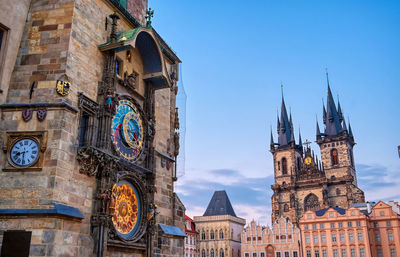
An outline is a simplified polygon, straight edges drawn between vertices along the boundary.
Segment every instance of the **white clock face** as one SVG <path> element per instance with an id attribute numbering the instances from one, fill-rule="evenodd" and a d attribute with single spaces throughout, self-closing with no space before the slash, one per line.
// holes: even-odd
<path id="1" fill-rule="evenodd" d="M 39 154 L 39 150 L 37 142 L 31 139 L 27 138 L 19 140 L 11 147 L 10 157 L 11 161 L 16 165 L 22 167 L 26 167 L 34 163 L 38 158 Z"/>

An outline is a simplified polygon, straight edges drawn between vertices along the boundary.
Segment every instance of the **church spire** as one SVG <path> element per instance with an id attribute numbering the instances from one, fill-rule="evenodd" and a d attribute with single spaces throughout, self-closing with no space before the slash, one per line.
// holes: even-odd
<path id="1" fill-rule="evenodd" d="M 272 125 L 271 128 L 270 141 L 270 145 L 272 149 L 274 146 L 274 141 L 272 129 Z"/>
<path id="2" fill-rule="evenodd" d="M 316 135 L 317 139 L 321 137 L 321 134 L 318 122 L 318 119 L 316 122 Z"/>
<path id="3" fill-rule="evenodd" d="M 282 91 L 282 97 L 281 110 L 280 121 L 278 117 L 279 124 L 278 135 L 278 142 L 280 146 L 288 145 L 290 142 L 294 140 L 292 128 L 291 123 L 289 119 L 283 94 L 283 88 Z"/>
<path id="4" fill-rule="evenodd" d="M 353 134 L 350 122 L 349 120 L 349 136 L 352 137 L 353 137 Z"/>
<path id="5" fill-rule="evenodd" d="M 339 98 L 338 99 L 338 109 L 339 121 L 342 122 L 344 120 L 342 111 Z"/>
<path id="6" fill-rule="evenodd" d="M 299 145 L 302 149 L 302 141 L 300 127 L 299 130 Z"/>
<path id="7" fill-rule="evenodd" d="M 343 131 L 348 131 L 347 128 L 347 126 L 345 121 L 343 118 Z"/>
<path id="8" fill-rule="evenodd" d="M 328 73 L 326 73 L 327 77 L 328 88 L 326 117 L 325 122 L 326 120 L 325 127 L 325 134 L 329 136 L 335 135 L 339 134 L 342 130 L 341 122 L 340 119 L 332 94 L 331 89 L 329 84 Z"/>

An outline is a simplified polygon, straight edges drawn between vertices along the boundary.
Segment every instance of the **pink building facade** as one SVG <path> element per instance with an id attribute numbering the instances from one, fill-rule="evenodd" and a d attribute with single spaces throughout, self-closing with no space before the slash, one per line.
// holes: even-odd
<path id="1" fill-rule="evenodd" d="M 285 218 L 281 217 L 274 223 L 272 227 L 257 225 L 255 221 L 252 221 L 243 231 L 241 237 L 241 257 L 300 257 L 300 229 Z"/>
<path id="2" fill-rule="evenodd" d="M 189 217 L 185 215 L 185 232 L 187 236 L 185 239 L 185 257 L 197 257 L 197 249 L 196 245 L 198 234 L 194 221 Z"/>

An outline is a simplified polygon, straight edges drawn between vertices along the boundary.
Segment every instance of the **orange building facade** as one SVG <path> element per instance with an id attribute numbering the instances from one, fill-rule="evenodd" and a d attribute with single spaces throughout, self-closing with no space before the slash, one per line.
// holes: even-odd
<path id="1" fill-rule="evenodd" d="M 301 246 L 302 256 L 307 257 L 400 257 L 400 234 L 399 225 L 400 219 L 399 214 L 392 210 L 392 206 L 382 202 L 378 202 L 370 212 L 354 207 L 348 209 L 336 208 L 329 208 L 316 211 L 307 211 L 300 220 L 299 224 L 301 232 Z"/>
<path id="2" fill-rule="evenodd" d="M 254 220 L 242 231 L 241 248 L 242 257 L 300 257 L 300 231 L 298 227 L 290 222 L 288 219 L 282 217 L 277 219 L 271 228 L 259 225 L 258 226 Z"/>

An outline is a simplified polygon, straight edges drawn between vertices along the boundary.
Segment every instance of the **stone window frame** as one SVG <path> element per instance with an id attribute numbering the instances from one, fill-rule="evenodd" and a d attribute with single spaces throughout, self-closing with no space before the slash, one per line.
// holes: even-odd
<path id="1" fill-rule="evenodd" d="M 99 104 L 86 96 L 81 92 L 79 92 L 78 97 L 78 106 L 80 110 L 79 124 L 78 143 L 78 147 L 94 145 L 95 144 L 97 129 L 97 113 L 99 108 Z M 82 124 L 84 117 L 88 117 L 86 126 L 85 127 L 83 142 L 81 142 Z"/>
<path id="2" fill-rule="evenodd" d="M 337 149 L 336 148 L 332 148 L 334 149 L 331 149 L 330 153 L 331 157 L 331 162 L 332 166 L 336 166 L 339 165 L 339 153 Z M 334 153 L 335 151 L 336 155 L 335 157 Z"/>
<path id="3" fill-rule="evenodd" d="M 5 64 L 8 41 L 9 36 L 10 32 L 10 29 L 6 26 L 1 23 L 0 24 L 0 31 L 3 33 L 2 36 L 0 43 L 0 82 L 1 82 L 3 72 Z M 2 85 L 0 84 L 0 93 L 2 93 L 2 88 L 1 90 Z"/>
<path id="4" fill-rule="evenodd" d="M 287 161 L 286 157 L 282 157 L 281 161 L 282 165 L 282 175 L 287 175 L 288 173 Z"/>

